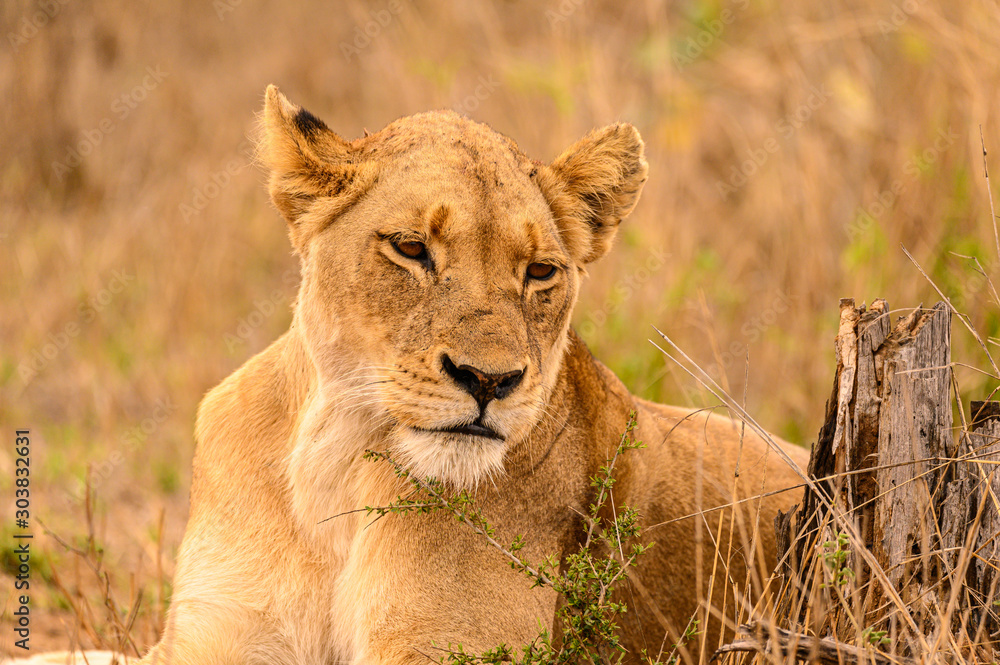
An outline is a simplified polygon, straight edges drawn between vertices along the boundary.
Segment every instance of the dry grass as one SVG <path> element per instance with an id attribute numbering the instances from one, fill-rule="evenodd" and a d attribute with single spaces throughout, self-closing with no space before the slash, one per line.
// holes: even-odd
<path id="1" fill-rule="evenodd" d="M 937 408 L 955 409 L 962 421 L 954 430 L 954 455 L 924 459 L 909 459 L 889 466 L 904 466 L 901 485 L 880 480 L 876 495 L 857 506 L 851 502 L 872 492 L 872 487 L 853 495 L 843 487 L 879 467 L 886 460 L 855 459 L 847 461 L 847 469 L 825 477 L 826 470 L 844 462 L 844 452 L 833 453 L 839 436 L 861 439 L 862 433 L 833 434 L 834 423 L 839 433 L 843 416 L 849 421 L 858 413 L 839 414 L 838 400 L 850 399 L 854 410 L 854 378 L 846 392 L 838 371 L 824 426 L 826 442 L 817 464 L 816 450 L 809 470 L 824 477 L 803 478 L 813 496 L 790 520 L 792 541 L 775 570 L 751 571 L 752 581 L 731 580 L 726 566 L 729 555 L 715 551 L 735 602 L 733 608 L 706 607 L 703 612 L 724 622 L 739 635 L 720 638 L 714 660 L 731 664 L 786 665 L 803 661 L 834 664 L 914 665 L 928 663 L 996 663 L 1000 633 L 999 561 L 994 554 L 1000 534 L 988 525 L 1000 504 L 997 488 L 996 425 L 992 422 L 978 434 L 965 415 L 969 405 L 961 401 L 956 381 L 942 387 L 955 398 L 933 404 L 927 415 L 911 414 L 922 429 Z M 895 508 L 892 519 L 901 514 L 907 528 L 923 528 L 901 561 L 886 563 L 885 543 L 874 513 L 900 501 L 895 493 L 911 483 L 926 489 L 926 513 L 907 515 L 905 509 Z M 665 335 L 663 353 L 712 393 L 746 427 L 766 436 L 757 421 Z M 976 493 L 951 527 L 959 546 L 951 550 L 943 530 L 949 523 L 943 498 L 959 484 L 971 481 Z M 991 351 L 984 343 L 981 348 L 992 370 L 989 375 L 995 385 L 1000 379 Z M 746 589 L 752 587 L 765 592 L 751 606 Z M 916 442 L 897 440 L 893 447 L 919 446 Z M 927 475 L 939 473 L 939 481 L 927 484 Z M 909 489 L 911 500 L 921 501 L 918 490 Z M 742 549 L 754 551 L 748 540 L 744 535 Z M 953 380 L 957 363 L 947 367 Z M 944 487 L 958 476 L 966 480 Z M 855 342 L 847 341 L 840 354 Z"/>
<path id="2" fill-rule="evenodd" d="M 700 404 L 712 400 L 647 342 L 653 324 L 668 332 L 723 385 L 741 391 L 745 348 L 751 357 L 746 406 L 766 428 L 805 444 L 818 429 L 832 369 L 837 297 L 886 297 L 900 306 L 933 301 L 936 295 L 897 248 L 903 243 L 987 339 L 1000 333 L 998 303 L 968 255 L 996 273 L 986 188 L 981 177 L 979 125 L 990 150 L 1000 155 L 1000 14 L 990 0 L 735 2 L 618 3 L 582 0 L 559 3 L 406 1 L 364 49 L 348 59 L 342 49 L 387 2 L 305 3 L 192 2 L 138 3 L 115 0 L 46 3 L 11 0 L 0 4 L 0 262 L 0 422 L 33 429 L 34 513 L 77 548 L 88 539 L 82 498 L 88 464 L 97 498 L 94 526 L 111 584 L 125 609 L 143 591 L 131 636 L 140 649 L 156 639 L 161 576 L 169 579 L 186 512 L 194 408 L 203 393 L 284 330 L 297 276 L 282 223 L 265 199 L 262 174 L 250 166 L 245 141 L 270 81 L 350 138 L 427 107 L 456 107 L 516 138 L 529 154 L 548 160 L 591 127 L 620 119 L 636 123 L 647 142 L 651 178 L 614 254 L 593 269 L 575 318 L 592 349 L 641 395 L 668 402 Z M 45 580 L 37 594 L 35 648 L 64 646 L 77 634 L 85 647 L 114 633 L 88 637 L 49 571 L 56 569 L 70 597 L 103 605 L 91 571 L 50 539 L 35 571 Z M 980 398 L 996 385 L 992 379 L 959 368 L 963 390 Z M 984 359 L 971 337 L 956 335 L 955 358 L 979 366 Z M 743 167 L 755 172 L 724 198 L 718 186 Z M 92 147 L 69 172 L 53 167 L 83 143 Z M 10 42 L 33 16 L 43 25 L 21 43 Z M 0 488 L 9 496 L 11 461 L 0 456 Z M 150 68 L 167 75 L 133 96 Z M 0 547 L 11 541 L 6 518 L 0 528 Z M 11 643 L 4 623 L 1 650 Z"/>

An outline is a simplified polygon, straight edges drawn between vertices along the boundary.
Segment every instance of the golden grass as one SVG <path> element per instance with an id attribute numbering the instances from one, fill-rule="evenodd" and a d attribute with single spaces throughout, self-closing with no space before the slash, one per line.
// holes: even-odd
<path id="1" fill-rule="evenodd" d="M 0 4 L 0 147 L 0 295 L 0 422 L 33 430 L 34 513 L 70 543 L 86 537 L 80 488 L 91 464 L 97 498 L 96 529 L 123 606 L 129 604 L 129 573 L 145 599 L 132 636 L 141 648 L 154 640 L 158 618 L 156 553 L 162 545 L 166 578 L 184 526 L 194 408 L 203 393 L 285 329 L 297 274 L 282 222 L 266 200 L 262 174 L 250 165 L 246 140 L 269 82 L 349 137 L 428 107 L 456 107 L 517 139 L 526 153 L 547 160 L 593 126 L 624 119 L 637 125 L 647 142 L 651 179 L 613 254 L 593 268 L 575 317 L 592 349 L 644 397 L 696 405 L 713 401 L 647 342 L 654 324 L 668 332 L 721 383 L 741 393 L 747 346 L 751 355 L 747 407 L 768 429 L 807 444 L 819 425 L 830 379 L 838 297 L 884 298 L 901 307 L 937 298 L 898 248 L 903 244 L 988 337 L 1000 331 L 997 305 L 971 263 L 950 253 L 977 256 L 989 273 L 997 268 L 980 154 L 980 124 L 989 149 L 1000 156 L 1000 13 L 991 1 L 902 0 L 880 4 L 861 1 L 616 3 L 609 1 L 463 3 L 438 0 L 326 3 L 175 2 L 157 3 L 10 0 Z M 65 646 L 77 622 L 49 577 L 34 598 L 50 623 L 33 635 L 35 648 Z M 46 548 L 71 595 L 98 593 L 74 558 L 49 540 Z M 983 359 L 968 336 L 956 335 L 955 357 L 975 365 Z M 970 371 L 960 376 L 963 389 L 979 398 L 994 386 Z M 0 486 L 7 497 L 12 475 L 10 457 L 0 455 Z M 372 19 L 370 44 L 346 53 Z M 61 169 L 75 149 L 89 152 L 72 168 Z M 161 510 L 166 515 L 160 544 L 155 536 Z"/>

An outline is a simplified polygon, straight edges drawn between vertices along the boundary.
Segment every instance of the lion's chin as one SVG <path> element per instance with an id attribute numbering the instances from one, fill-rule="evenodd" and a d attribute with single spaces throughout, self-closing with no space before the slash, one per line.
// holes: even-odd
<path id="1" fill-rule="evenodd" d="M 409 428 L 400 428 L 396 433 L 398 448 L 404 464 L 409 472 L 420 478 L 434 478 L 456 489 L 475 489 L 479 483 L 503 472 L 503 463 L 508 444 L 498 438 L 455 432 L 420 430 Z"/>

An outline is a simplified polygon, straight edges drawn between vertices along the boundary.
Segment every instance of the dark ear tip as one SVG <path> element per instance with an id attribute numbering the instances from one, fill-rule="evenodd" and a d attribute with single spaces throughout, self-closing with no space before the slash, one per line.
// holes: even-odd
<path id="1" fill-rule="evenodd" d="M 305 109 L 301 107 L 296 114 L 293 119 L 295 126 L 302 135 L 308 139 L 313 137 L 317 132 L 325 131 L 329 131 L 327 125 L 321 120 Z"/>

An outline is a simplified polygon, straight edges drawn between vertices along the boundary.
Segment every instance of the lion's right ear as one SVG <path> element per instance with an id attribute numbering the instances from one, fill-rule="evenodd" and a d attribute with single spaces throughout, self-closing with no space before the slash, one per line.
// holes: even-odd
<path id="1" fill-rule="evenodd" d="M 272 201 L 287 221 L 293 246 L 301 250 L 308 238 L 321 230 L 357 200 L 375 182 L 377 171 L 373 163 L 360 161 L 354 146 L 329 129 L 325 123 L 306 110 L 289 102 L 274 85 L 268 85 L 265 95 L 265 107 L 257 148 L 258 159 L 270 170 L 269 191 Z"/>

